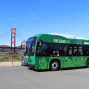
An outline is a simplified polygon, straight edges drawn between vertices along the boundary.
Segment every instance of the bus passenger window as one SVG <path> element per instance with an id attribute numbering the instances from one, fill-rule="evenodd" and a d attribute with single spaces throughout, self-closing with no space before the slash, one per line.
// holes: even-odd
<path id="1" fill-rule="evenodd" d="M 78 52 L 77 47 L 74 47 L 73 54 L 74 56 L 78 56 Z"/>
<path id="2" fill-rule="evenodd" d="M 69 56 L 69 45 L 65 45 L 64 50 L 64 56 Z"/>
<path id="3" fill-rule="evenodd" d="M 84 48 L 83 50 L 84 52 L 84 56 L 89 56 L 89 46 L 88 45 L 84 45 L 83 49 Z"/>
<path id="4" fill-rule="evenodd" d="M 67 47 L 64 47 L 64 55 L 67 56 Z"/>
<path id="5" fill-rule="evenodd" d="M 81 45 L 78 49 L 79 53 L 79 56 L 82 56 L 83 54 L 83 49 Z"/>
<path id="6" fill-rule="evenodd" d="M 69 55 L 72 55 L 72 47 L 70 47 L 69 51 Z"/>

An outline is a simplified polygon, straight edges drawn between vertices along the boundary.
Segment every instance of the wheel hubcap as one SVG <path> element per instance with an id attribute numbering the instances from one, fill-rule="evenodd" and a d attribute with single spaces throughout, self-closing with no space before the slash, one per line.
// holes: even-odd
<path id="1" fill-rule="evenodd" d="M 52 62 L 52 68 L 55 69 L 56 69 L 58 65 L 57 64 L 55 61 L 53 64 Z"/>

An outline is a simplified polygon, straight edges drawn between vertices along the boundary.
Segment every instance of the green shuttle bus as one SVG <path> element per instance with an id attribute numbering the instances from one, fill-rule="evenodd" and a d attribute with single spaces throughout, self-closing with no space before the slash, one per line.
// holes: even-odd
<path id="1" fill-rule="evenodd" d="M 87 66 L 89 69 L 89 40 L 79 39 L 73 38 L 69 38 L 64 36 L 53 34 L 40 34 L 36 35 L 32 37 L 28 38 L 27 42 L 26 40 L 26 45 L 24 55 L 25 64 L 26 64 L 31 68 L 36 70 L 43 69 L 49 69 L 54 70 L 52 71 L 58 70 L 62 68 L 74 67 L 78 67 Z"/>

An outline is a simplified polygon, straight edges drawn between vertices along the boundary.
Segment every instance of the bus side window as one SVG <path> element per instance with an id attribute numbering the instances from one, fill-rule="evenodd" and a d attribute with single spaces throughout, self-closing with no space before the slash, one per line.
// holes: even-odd
<path id="1" fill-rule="evenodd" d="M 61 43 L 48 43 L 48 55 L 50 56 L 51 55 L 55 55 L 53 54 L 60 56 L 64 56 L 64 47 L 65 45 Z"/>
<path id="2" fill-rule="evenodd" d="M 42 43 L 42 46 L 40 47 L 38 42 L 37 49 L 37 55 L 42 56 L 48 55 L 47 54 L 47 44 L 46 43 Z"/>
<path id="3" fill-rule="evenodd" d="M 72 56 L 73 55 L 72 50 L 72 46 L 68 45 L 65 45 L 64 50 L 64 56 Z"/>
<path id="4" fill-rule="evenodd" d="M 88 45 L 84 45 L 84 50 L 83 48 L 84 54 L 84 56 L 89 56 L 89 46 Z"/>
<path id="5" fill-rule="evenodd" d="M 73 55 L 75 56 L 79 56 L 78 47 L 76 46 L 74 46 Z"/>
<path id="6" fill-rule="evenodd" d="M 67 56 L 69 54 L 67 53 L 68 47 L 65 46 L 64 49 L 64 55 Z"/>
<path id="7" fill-rule="evenodd" d="M 79 46 L 78 48 L 79 56 L 82 56 L 83 54 L 83 50 L 82 46 Z"/>
<path id="8" fill-rule="evenodd" d="M 42 43 L 42 47 L 41 48 L 42 54 L 47 55 L 47 51 L 46 53 L 47 49 L 47 44 L 46 43 Z"/>
<path id="9" fill-rule="evenodd" d="M 69 50 L 69 55 L 72 56 L 73 56 L 72 49 L 72 47 L 70 47 Z"/>
<path id="10" fill-rule="evenodd" d="M 47 44 L 46 43 L 42 43 L 42 47 L 45 49 L 47 49 Z"/>

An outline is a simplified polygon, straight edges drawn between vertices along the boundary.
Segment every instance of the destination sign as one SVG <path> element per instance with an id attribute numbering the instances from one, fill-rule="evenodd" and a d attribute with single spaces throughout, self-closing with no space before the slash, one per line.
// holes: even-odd
<path id="1" fill-rule="evenodd" d="M 59 43 L 66 43 L 66 41 L 64 40 L 58 39 L 54 39 L 54 42 Z"/>

